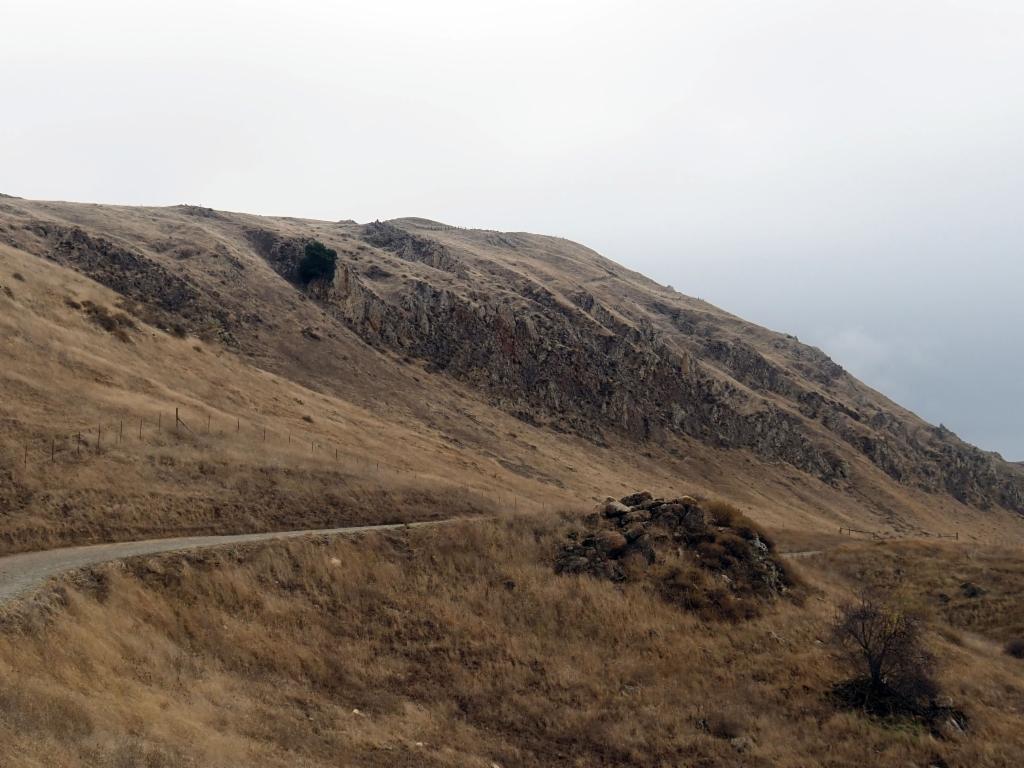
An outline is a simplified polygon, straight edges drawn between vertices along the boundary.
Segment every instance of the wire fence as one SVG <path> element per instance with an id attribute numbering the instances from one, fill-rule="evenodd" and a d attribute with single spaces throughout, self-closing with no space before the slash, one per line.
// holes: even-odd
<path id="1" fill-rule="evenodd" d="M 857 529 L 846 527 L 840 527 L 838 531 L 840 535 L 844 535 L 852 537 L 859 536 L 864 536 L 876 540 L 888 540 L 906 538 L 909 536 L 893 532 L 871 530 Z M 959 530 L 952 533 L 943 533 L 933 532 L 921 529 L 916 531 L 908 535 L 915 537 L 924 537 L 942 539 L 959 540 Z"/>
<path id="2" fill-rule="evenodd" d="M 518 511 L 521 501 L 530 505 L 529 499 L 510 492 L 503 493 L 492 488 L 481 490 L 442 474 L 435 474 L 387 462 L 367 453 L 353 454 L 350 446 L 301 431 L 272 429 L 262 423 L 244 421 L 238 416 L 227 418 L 207 412 L 187 413 L 177 406 L 173 413 L 161 411 L 144 415 L 126 413 L 113 418 L 101 419 L 57 433 L 38 435 L 21 440 L 14 463 L 25 469 L 93 460 L 119 450 L 130 450 L 132 446 L 194 448 L 198 451 L 217 450 L 217 445 L 208 441 L 238 436 L 238 446 L 263 446 L 281 455 L 285 448 L 293 457 L 300 451 L 308 457 L 342 467 L 355 466 L 367 474 L 403 476 L 414 479 L 430 479 L 477 494 Z"/>

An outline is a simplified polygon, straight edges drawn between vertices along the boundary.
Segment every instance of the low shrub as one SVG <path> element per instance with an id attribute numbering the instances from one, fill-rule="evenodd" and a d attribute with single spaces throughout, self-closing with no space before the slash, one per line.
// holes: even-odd
<path id="1" fill-rule="evenodd" d="M 138 328 L 133 319 L 128 315 L 122 312 L 113 313 L 106 307 L 87 300 L 81 305 L 88 317 L 93 323 L 122 341 L 126 342 L 131 341 L 127 331 Z"/>
<path id="2" fill-rule="evenodd" d="M 1018 659 L 1024 659 L 1024 637 L 1015 638 L 1006 643 L 1004 650 L 1006 654 Z"/>

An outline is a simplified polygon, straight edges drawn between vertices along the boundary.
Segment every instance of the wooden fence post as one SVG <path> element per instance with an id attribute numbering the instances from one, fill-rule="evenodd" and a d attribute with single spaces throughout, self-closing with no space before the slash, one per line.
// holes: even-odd
<path id="1" fill-rule="evenodd" d="M 123 440 L 123 418 L 121 418 L 119 425 L 118 444 L 120 445 Z"/>
<path id="2" fill-rule="evenodd" d="M 51 462 L 52 464 L 55 460 L 55 439 L 51 439 Z"/>
<path id="3" fill-rule="evenodd" d="M 140 416 L 139 429 L 139 440 L 143 439 L 142 438 L 143 425 L 143 421 L 144 417 Z"/>
<path id="4" fill-rule="evenodd" d="M 100 453 L 101 443 L 102 426 L 100 423 L 98 426 L 98 432 L 96 448 L 96 453 L 98 454 Z"/>
<path id="5" fill-rule="evenodd" d="M 175 413 L 175 434 L 179 434 L 179 424 L 180 420 L 179 415 L 179 410 L 176 406 Z"/>

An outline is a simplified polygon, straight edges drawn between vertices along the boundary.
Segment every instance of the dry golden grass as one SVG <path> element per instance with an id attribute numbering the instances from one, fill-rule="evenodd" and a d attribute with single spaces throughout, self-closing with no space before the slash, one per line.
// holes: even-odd
<path id="1" fill-rule="evenodd" d="M 648 587 L 553 575 L 550 560 L 566 524 L 530 517 L 343 540 L 305 541 L 130 561 L 101 568 L 54 592 L 50 608 L 38 605 L 8 619 L 0 639 L 0 759 L 9 766 L 480 766 L 899 766 L 914 765 L 1013 766 L 1024 760 L 1024 736 L 1018 726 L 1024 699 L 1018 661 L 985 647 L 953 643 L 938 633 L 928 638 L 942 660 L 940 682 L 970 718 L 970 732 L 941 739 L 911 724 L 895 726 L 833 709 L 825 695 L 841 674 L 826 644 L 835 597 L 848 591 L 820 562 L 804 570 L 815 592 L 803 606 L 777 601 L 759 619 L 736 625 L 705 624 L 658 599 Z"/>

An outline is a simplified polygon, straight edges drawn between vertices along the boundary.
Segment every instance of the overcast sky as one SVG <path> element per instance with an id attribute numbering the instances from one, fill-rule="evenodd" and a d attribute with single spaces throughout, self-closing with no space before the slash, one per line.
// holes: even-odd
<path id="1" fill-rule="evenodd" d="M 362 221 L 415 214 L 467 226 L 534 231 L 571 237 L 682 291 L 819 346 L 859 377 L 931 420 L 1011 459 L 1024 459 L 1024 8 L 1020 0 L 715 0 L 666 2 L 423 0 L 345 2 L 0 0 L 0 192 L 35 198 L 146 204 L 197 203 L 223 209 Z"/>

